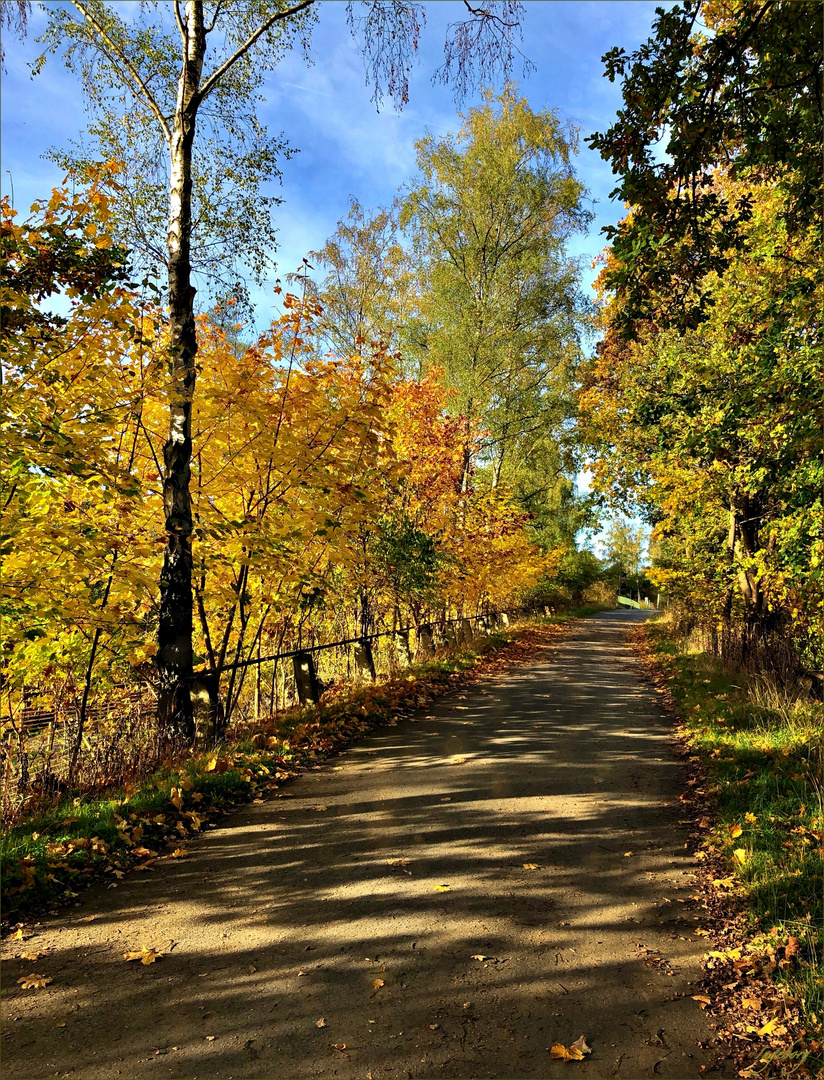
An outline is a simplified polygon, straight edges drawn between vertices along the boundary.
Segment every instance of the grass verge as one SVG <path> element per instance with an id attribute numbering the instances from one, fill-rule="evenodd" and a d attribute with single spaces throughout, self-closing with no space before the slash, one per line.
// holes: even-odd
<path id="1" fill-rule="evenodd" d="M 387 726 L 493 665 L 504 665 L 522 657 L 537 639 L 549 640 L 557 627 L 579 614 L 571 613 L 527 621 L 504 632 L 495 633 L 473 648 L 418 664 L 386 682 L 356 688 L 348 687 L 315 706 L 300 707 L 233 733 L 233 740 L 207 751 L 190 752 L 170 760 L 137 784 L 100 793 L 78 793 L 15 824 L 0 837 L 0 897 L 5 925 L 39 912 L 74 902 L 80 890 L 93 880 L 107 876 L 114 888 L 128 870 L 150 871 L 158 858 L 186 858 L 186 843 L 244 802 L 263 799 L 284 783 L 378 726 Z"/>
<path id="2" fill-rule="evenodd" d="M 731 1029 L 759 1055 L 739 1071 L 739 1076 L 810 1076 L 821 1063 L 821 1029 L 824 1012 L 824 893 L 822 875 L 824 812 L 822 805 L 822 726 L 824 707 L 806 692 L 781 689 L 766 677 L 727 671 L 715 657 L 691 649 L 688 642 L 678 640 L 665 620 L 647 624 L 641 632 L 649 655 L 680 719 L 680 734 L 698 771 L 691 783 L 703 801 L 698 816 L 698 857 L 706 862 L 708 883 L 725 914 L 717 948 L 707 955 L 708 985 L 716 987 Z"/>

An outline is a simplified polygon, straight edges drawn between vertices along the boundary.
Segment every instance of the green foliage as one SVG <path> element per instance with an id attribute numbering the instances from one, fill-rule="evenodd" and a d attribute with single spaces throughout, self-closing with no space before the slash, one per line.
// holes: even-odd
<path id="1" fill-rule="evenodd" d="M 803 942 L 808 963 L 787 976 L 792 991 L 802 999 L 814 1025 L 824 1009 L 824 987 L 817 976 L 815 958 L 824 952 L 821 858 L 823 815 L 820 780 L 824 751 L 822 732 L 823 708 L 802 689 L 779 688 L 769 677 L 744 677 L 737 671 L 734 676 L 717 660 L 674 634 L 671 627 L 664 622 L 646 627 L 647 638 L 677 704 L 688 744 L 707 772 L 707 788 L 717 808 L 715 822 L 703 846 L 705 854 L 725 861 L 731 888 L 745 906 L 753 931 L 777 931 L 779 939 L 791 935 Z"/>
<path id="2" fill-rule="evenodd" d="M 817 222 L 821 203 L 822 61 L 824 54 L 820 5 L 809 0 L 735 0 L 684 0 L 680 5 L 657 11 L 652 37 L 630 56 L 617 47 L 604 56 L 608 79 L 622 79 L 623 105 L 613 126 L 588 140 L 621 178 L 614 194 L 634 210 L 620 226 L 606 229 L 616 258 L 606 281 L 626 298 L 617 320 L 623 334 L 634 337 L 638 321 L 652 318 L 684 328 L 704 320 L 714 297 L 700 286 L 708 272 L 722 273 L 731 259 L 745 251 L 752 204 L 747 188 L 718 188 L 714 178 L 719 167 L 740 180 L 766 179 L 781 189 L 783 226 L 789 233 L 804 232 Z"/>
<path id="3" fill-rule="evenodd" d="M 584 190 L 570 165 L 577 134 L 550 111 L 535 113 L 511 86 L 497 97 L 488 91 L 483 105 L 469 111 L 457 136 L 428 137 L 417 143 L 419 174 L 402 203 L 401 217 L 420 269 L 412 332 L 404 343 L 407 351 L 423 368 L 441 367 L 455 395 L 450 407 L 465 422 L 465 476 L 474 462 L 469 442 L 476 422 L 484 434 L 477 458 L 491 488 L 501 484 L 514 488 L 530 513 L 557 496 L 557 485 L 574 466 L 564 435 L 586 306 L 579 288 L 579 266 L 565 251 L 569 235 L 585 228 L 590 216 L 581 206 Z"/>
<path id="4" fill-rule="evenodd" d="M 168 266 L 167 239 L 169 220 L 169 140 L 178 92 L 181 40 L 167 3 L 142 4 L 133 17 L 121 17 L 117 5 L 90 0 L 83 5 L 87 18 L 68 7 L 49 8 L 50 21 L 42 39 L 46 52 L 61 53 L 80 77 L 92 119 L 86 140 L 72 149 L 54 149 L 50 155 L 61 166 L 85 180 L 96 159 L 120 164 L 114 226 L 116 239 L 131 249 L 141 271 L 158 274 Z M 194 145 L 192 251 L 194 268 L 208 284 L 213 295 L 244 293 L 243 275 L 249 271 L 259 283 L 271 269 L 277 239 L 270 212 L 281 200 L 265 193 L 265 187 L 280 176 L 279 163 L 292 153 L 282 138 L 269 136 L 257 117 L 256 106 L 266 72 L 311 31 L 317 15 L 310 9 L 277 23 L 264 35 L 256 49 L 239 57 L 214 85 L 198 118 L 199 136 Z M 288 4 L 255 3 L 206 5 L 210 49 L 200 85 L 204 85 L 267 18 Z M 45 52 L 33 66 L 39 72 L 45 59 Z"/>

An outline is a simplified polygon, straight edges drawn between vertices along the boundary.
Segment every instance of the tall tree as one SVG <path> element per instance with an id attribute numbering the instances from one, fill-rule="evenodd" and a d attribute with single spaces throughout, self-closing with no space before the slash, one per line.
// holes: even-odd
<path id="1" fill-rule="evenodd" d="M 471 469 L 472 432 L 478 422 L 488 434 L 481 456 L 488 469 L 492 488 L 504 481 L 521 484 L 527 505 L 531 488 L 541 497 L 566 468 L 559 435 L 569 414 L 570 394 L 585 313 L 577 263 L 566 251 L 568 237 L 585 227 L 591 217 L 582 205 L 584 190 L 571 165 L 577 135 L 551 111 L 534 112 L 511 84 L 500 96 L 487 91 L 483 105 L 469 111 L 457 136 L 428 137 L 417 143 L 419 175 L 404 200 L 402 218 L 423 271 L 418 287 L 418 340 L 408 344 L 422 356 L 425 365 L 441 367 L 457 394 L 452 407 L 463 417 L 466 431 L 463 483 L 466 487 Z"/>
<path id="2" fill-rule="evenodd" d="M 192 270 L 193 206 L 198 135 L 205 114 L 213 117 L 227 169 L 244 161 L 247 176 L 258 179 L 269 156 L 255 107 L 265 74 L 297 42 L 307 47 L 319 6 L 318 0 L 224 0 L 142 4 L 137 19 L 120 15 L 120 6 L 98 0 L 73 0 L 71 6 L 49 8 L 49 25 L 44 36 L 47 51 L 65 52 L 69 63 L 81 73 L 92 109 L 101 108 L 105 119 L 105 97 L 113 91 L 122 95 L 125 123 L 142 125 L 168 153 L 169 202 L 165 251 L 170 329 L 169 360 L 169 433 L 164 450 L 163 497 L 167 540 L 162 573 L 158 640 L 159 720 L 168 734 L 191 738 L 194 731 L 190 695 L 193 659 L 191 459 L 192 449 L 191 414 L 196 375 L 197 338 Z M 408 99 L 408 78 L 425 16 L 423 4 L 375 1 L 347 7 L 351 29 L 360 40 L 377 102 L 386 91 L 399 107 Z M 470 17 L 450 26 L 442 78 L 454 78 L 459 89 L 466 86 L 477 64 L 482 74 L 498 69 L 509 75 L 522 5 L 511 0 L 498 0 L 478 9 L 466 4 Z M 237 245 L 238 233 L 217 238 Z"/>
<path id="3" fill-rule="evenodd" d="M 609 81 L 622 80 L 623 104 L 612 127 L 588 140 L 621 178 L 613 194 L 635 210 L 618 226 L 605 229 L 616 257 L 606 283 L 623 293 L 620 332 L 631 335 L 636 321 L 651 316 L 681 327 L 698 324 L 712 300 L 700 284 L 709 270 L 721 271 L 745 243 L 752 204 L 744 189 L 720 187 L 713 182 L 719 167 L 735 178 L 768 177 L 785 191 L 782 213 L 789 231 L 803 231 L 818 219 L 822 199 L 821 134 L 824 123 L 824 33 L 820 4 L 807 0 L 686 0 L 668 9 L 658 8 L 651 38 L 631 55 L 617 47 L 603 56 Z"/>

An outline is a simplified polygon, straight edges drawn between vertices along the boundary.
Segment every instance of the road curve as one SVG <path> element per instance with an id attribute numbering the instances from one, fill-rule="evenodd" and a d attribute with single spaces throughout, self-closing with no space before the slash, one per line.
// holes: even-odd
<path id="1" fill-rule="evenodd" d="M 281 797 L 247 807 L 192 846 L 189 858 L 128 876 L 116 890 L 94 886 L 77 909 L 45 921 L 27 947 L 54 950 L 35 965 L 13 958 L 20 946 L 5 942 L 3 1061 L 4 1080 L 146 1078 L 555 1078 L 698 1078 L 716 1055 L 698 1046 L 714 1033 L 692 996 L 701 972 L 700 904 L 690 899 L 695 868 L 678 808 L 685 775 L 669 744 L 670 723 L 624 641 L 625 633 L 644 613 L 611 612 L 577 622 L 530 664 L 484 680 L 393 728 L 383 730 L 289 785 Z M 554 1061 L 548 1049 L 584 1037 L 593 1052 L 582 1061 Z M 167 954 L 151 966 L 123 962 L 123 952 L 147 944 Z M 54 980 L 46 989 L 23 991 L 15 981 L 34 967 Z"/>

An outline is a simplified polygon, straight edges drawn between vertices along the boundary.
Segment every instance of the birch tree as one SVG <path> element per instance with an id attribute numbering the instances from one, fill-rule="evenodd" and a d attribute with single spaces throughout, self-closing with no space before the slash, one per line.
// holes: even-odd
<path id="1" fill-rule="evenodd" d="M 169 431 L 164 450 L 163 504 L 167 539 L 161 576 L 157 663 L 160 725 L 171 737 L 191 739 L 194 731 L 190 693 L 193 666 L 192 521 L 190 482 L 192 401 L 195 390 L 197 345 L 192 255 L 194 226 L 192 209 L 193 189 L 198 179 L 196 151 L 205 126 L 219 135 L 209 154 L 222 155 L 227 171 L 245 163 L 249 183 L 261 181 L 267 157 L 264 131 L 255 110 L 266 74 L 295 45 L 308 50 L 320 0 L 217 0 L 213 4 L 195 0 L 124 5 L 94 0 L 74 0 L 65 6 L 44 5 L 50 20 L 43 39 L 47 52 L 62 53 L 82 78 L 93 116 L 111 116 L 112 101 L 121 101 L 122 122 L 151 132 L 168 163 L 168 211 L 165 247 L 170 335 L 168 374 Z M 408 100 L 409 76 L 425 19 L 425 4 L 377 1 L 346 5 L 349 24 L 361 47 L 377 104 L 388 94 L 398 108 Z M 439 79 L 453 82 L 460 94 L 479 76 L 487 81 L 498 73 L 510 78 L 522 5 L 512 0 L 497 0 L 477 9 L 466 3 L 465 18 L 450 25 Z M 209 243 L 241 251 L 245 219 L 222 223 Z"/>

